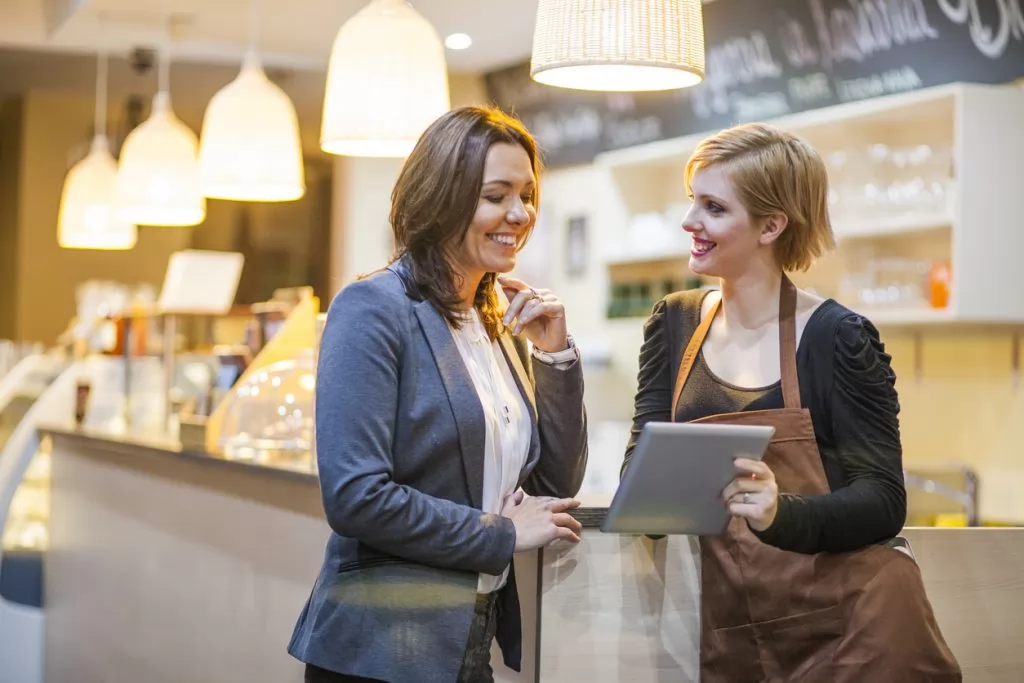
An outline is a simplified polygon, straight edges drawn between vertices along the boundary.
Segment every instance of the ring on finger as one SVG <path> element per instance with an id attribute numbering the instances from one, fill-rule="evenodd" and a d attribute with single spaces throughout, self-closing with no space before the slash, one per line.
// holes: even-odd
<path id="1" fill-rule="evenodd" d="M 744 504 L 749 504 L 750 502 L 750 493 L 748 492 L 744 492 L 742 498 L 743 505 Z"/>

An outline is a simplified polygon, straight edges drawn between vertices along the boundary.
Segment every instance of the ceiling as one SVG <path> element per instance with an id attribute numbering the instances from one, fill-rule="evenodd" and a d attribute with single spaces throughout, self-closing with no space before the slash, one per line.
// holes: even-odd
<path id="1" fill-rule="evenodd" d="M 93 53 L 100 47 L 125 54 L 135 47 L 155 47 L 162 43 L 172 25 L 172 56 L 179 61 L 238 63 L 247 46 L 250 33 L 250 7 L 258 7 L 260 43 L 266 64 L 293 69 L 325 70 L 333 39 L 340 25 L 366 4 L 367 0 L 0 0 L 0 47 L 52 52 Z M 473 39 L 473 46 L 463 51 L 446 51 L 450 70 L 460 72 L 479 72 L 523 61 L 530 55 L 537 0 L 412 0 L 413 7 L 431 22 L 441 37 L 457 32 L 466 33 Z"/>

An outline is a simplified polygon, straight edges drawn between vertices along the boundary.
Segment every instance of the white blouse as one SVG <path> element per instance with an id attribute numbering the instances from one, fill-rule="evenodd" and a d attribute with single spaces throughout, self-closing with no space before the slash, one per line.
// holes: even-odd
<path id="1" fill-rule="evenodd" d="M 490 340 L 476 310 L 472 308 L 472 317 L 458 330 L 452 330 L 454 340 L 479 396 L 486 423 L 485 454 L 482 505 L 483 512 L 500 515 L 504 499 L 514 492 L 522 469 L 527 459 L 532 433 L 532 427 L 528 408 L 498 342 Z M 478 593 L 489 593 L 504 587 L 508 572 L 507 568 L 500 576 L 481 574 L 478 583 Z"/>

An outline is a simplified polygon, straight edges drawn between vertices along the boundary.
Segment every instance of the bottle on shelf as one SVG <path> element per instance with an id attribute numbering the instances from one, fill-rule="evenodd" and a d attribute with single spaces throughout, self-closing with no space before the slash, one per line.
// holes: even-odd
<path id="1" fill-rule="evenodd" d="M 937 261 L 932 264 L 928 277 L 929 285 L 929 302 L 931 307 L 937 309 L 944 309 L 948 307 L 952 282 L 952 272 L 950 263 L 947 261 Z"/>

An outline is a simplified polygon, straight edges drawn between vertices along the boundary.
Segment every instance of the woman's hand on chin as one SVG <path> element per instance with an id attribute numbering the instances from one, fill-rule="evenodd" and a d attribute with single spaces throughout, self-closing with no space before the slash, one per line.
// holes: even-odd
<path id="1" fill-rule="evenodd" d="M 498 282 L 510 303 L 504 315 L 503 324 L 511 327 L 514 334 L 524 334 L 533 346 L 544 352 L 555 353 L 568 348 L 568 335 L 564 304 L 559 298 L 548 290 L 531 288 L 527 283 L 506 275 L 498 275 Z"/>

